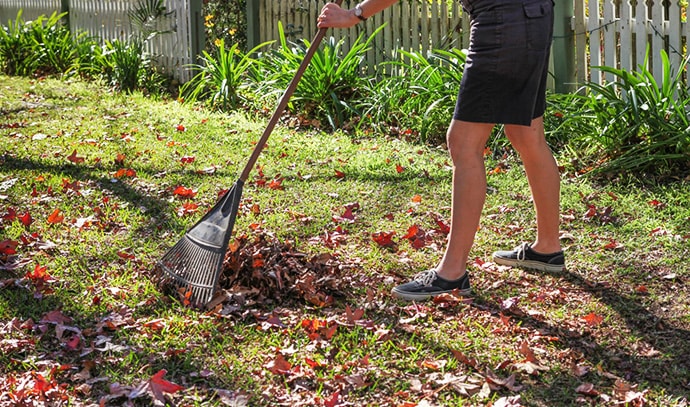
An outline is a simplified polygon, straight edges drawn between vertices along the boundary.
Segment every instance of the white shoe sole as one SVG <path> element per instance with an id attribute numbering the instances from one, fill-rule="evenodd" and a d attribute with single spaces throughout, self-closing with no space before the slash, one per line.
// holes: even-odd
<path id="1" fill-rule="evenodd" d="M 434 293 L 413 293 L 401 291 L 397 290 L 397 287 L 392 290 L 392 296 L 402 299 L 412 301 L 422 301 L 430 299 L 435 296 L 440 295 L 446 293 L 456 293 L 461 296 L 466 297 L 471 294 L 471 288 L 460 290 L 445 291 Z"/>
<path id="2" fill-rule="evenodd" d="M 521 268 L 526 269 L 549 272 L 560 272 L 565 270 L 565 265 L 559 265 L 549 264 L 537 261 L 531 260 L 527 260 L 507 259 L 500 257 L 495 257 L 494 255 L 493 259 L 495 263 L 508 266 Z"/>

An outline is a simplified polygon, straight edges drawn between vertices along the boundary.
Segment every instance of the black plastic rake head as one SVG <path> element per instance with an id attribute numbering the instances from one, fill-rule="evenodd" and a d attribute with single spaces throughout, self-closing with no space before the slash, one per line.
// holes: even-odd
<path id="1" fill-rule="evenodd" d="M 325 35 L 327 28 L 320 28 L 316 34 L 294 76 L 280 100 L 241 174 L 233 186 L 207 214 L 184 235 L 182 239 L 167 252 L 156 264 L 162 285 L 171 285 L 183 290 L 186 298 L 192 306 L 205 306 L 213 297 L 218 280 L 222 272 L 223 263 L 241 199 L 242 188 L 255 164 L 269 137 L 279 120 L 299 82 Z M 340 5 L 343 0 L 337 0 L 333 2 Z"/>
<path id="2" fill-rule="evenodd" d="M 201 306 L 207 304 L 212 298 L 221 273 L 224 259 L 240 203 L 243 185 L 243 181 L 239 180 L 223 196 L 215 206 L 178 241 L 156 264 L 161 280 L 161 285 L 169 285 L 184 290 L 185 299 L 189 301 L 192 306 Z"/>

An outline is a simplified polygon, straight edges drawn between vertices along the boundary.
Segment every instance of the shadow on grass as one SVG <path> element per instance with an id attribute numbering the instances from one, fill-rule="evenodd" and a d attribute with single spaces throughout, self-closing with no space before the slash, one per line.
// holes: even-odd
<path id="1" fill-rule="evenodd" d="M 542 385 L 534 388 L 534 395 L 547 405 L 558 405 L 569 398 L 569 403 L 575 403 L 575 388 L 584 382 L 594 382 L 596 389 L 605 393 L 613 386 L 616 377 L 641 386 L 638 391 L 648 388 L 673 399 L 684 399 L 690 392 L 690 331 L 676 327 L 641 304 L 638 298 L 623 294 L 610 286 L 595 284 L 572 271 L 561 273 L 546 273 L 557 279 L 563 279 L 587 292 L 614 311 L 627 328 L 627 332 L 615 332 L 626 339 L 635 338 L 636 342 L 625 349 L 620 347 L 615 336 L 600 335 L 596 337 L 590 333 L 573 332 L 566 327 L 555 326 L 526 315 L 509 315 L 523 326 L 531 328 L 545 335 L 557 337 L 564 348 L 577 352 L 588 365 L 595 368 L 586 376 L 579 378 L 565 372 L 558 374 L 547 372 L 540 374 Z M 500 304 L 480 300 L 475 303 L 496 313 L 501 311 Z M 631 351 L 630 346 L 639 347 L 639 351 Z"/>

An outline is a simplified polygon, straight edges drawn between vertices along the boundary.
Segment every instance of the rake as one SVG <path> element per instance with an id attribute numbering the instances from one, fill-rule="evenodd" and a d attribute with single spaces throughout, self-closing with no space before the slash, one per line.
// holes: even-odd
<path id="1" fill-rule="evenodd" d="M 184 291 L 185 300 L 192 306 L 205 306 L 213 298 L 218 280 L 222 272 L 222 267 L 237 214 L 241 198 L 243 186 L 292 95 L 324 36 L 328 28 L 321 28 L 317 32 L 293 78 L 282 96 L 263 133 L 253 150 L 248 162 L 235 183 L 203 217 L 193 226 L 186 233 L 173 247 L 168 250 L 155 266 L 161 285 L 171 286 Z M 343 0 L 335 0 L 339 6 Z"/>

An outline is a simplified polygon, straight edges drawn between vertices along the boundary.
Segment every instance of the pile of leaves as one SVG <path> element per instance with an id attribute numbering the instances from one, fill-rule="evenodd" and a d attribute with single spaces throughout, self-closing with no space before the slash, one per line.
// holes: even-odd
<path id="1" fill-rule="evenodd" d="M 210 308 L 224 304 L 224 313 L 232 312 L 257 304 L 278 305 L 305 301 L 318 307 L 331 305 L 336 297 L 342 297 L 346 295 L 345 289 L 349 286 L 347 277 L 342 271 L 353 269 L 355 265 L 341 262 L 336 255 L 328 253 L 311 255 L 298 251 L 290 241 L 281 242 L 269 233 L 263 232 L 252 235 L 243 234 L 236 237 L 228 247 L 219 282 L 222 294 L 209 304 Z"/>

